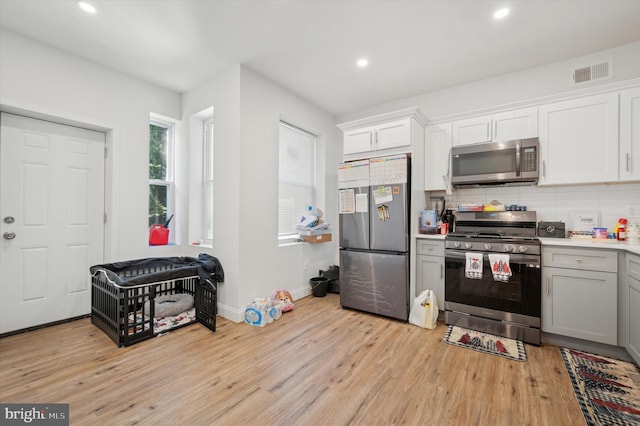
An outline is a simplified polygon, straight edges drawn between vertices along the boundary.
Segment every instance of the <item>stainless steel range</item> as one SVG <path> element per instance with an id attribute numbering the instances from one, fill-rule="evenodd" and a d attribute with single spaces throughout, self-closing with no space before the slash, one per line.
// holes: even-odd
<path id="1" fill-rule="evenodd" d="M 540 345 L 541 288 L 540 243 L 536 236 L 536 213 L 531 211 L 509 211 L 505 212 L 462 212 L 457 214 L 455 232 L 448 234 L 445 240 L 445 319 L 446 323 L 525 341 L 536 345 Z"/>

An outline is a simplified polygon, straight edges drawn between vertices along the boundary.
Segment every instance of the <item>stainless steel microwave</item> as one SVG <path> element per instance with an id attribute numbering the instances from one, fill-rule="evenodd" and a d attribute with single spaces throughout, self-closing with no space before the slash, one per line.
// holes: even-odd
<path id="1" fill-rule="evenodd" d="M 452 186 L 475 185 L 523 184 L 536 184 L 539 176 L 539 166 L 538 162 L 539 146 L 538 138 L 525 139 L 457 146 L 452 147 L 451 154 L 451 182 Z"/>

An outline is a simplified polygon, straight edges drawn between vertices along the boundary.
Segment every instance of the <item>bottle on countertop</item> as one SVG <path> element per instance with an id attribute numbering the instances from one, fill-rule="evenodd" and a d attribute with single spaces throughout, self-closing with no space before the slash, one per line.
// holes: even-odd
<path id="1" fill-rule="evenodd" d="M 626 231 L 627 219 L 623 218 L 620 218 L 618 222 L 617 231 L 617 240 L 621 241 L 625 241 L 626 239 Z"/>

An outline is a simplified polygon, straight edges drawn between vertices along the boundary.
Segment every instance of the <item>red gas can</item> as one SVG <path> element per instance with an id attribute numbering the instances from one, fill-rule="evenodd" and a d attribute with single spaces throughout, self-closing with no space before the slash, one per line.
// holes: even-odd
<path id="1" fill-rule="evenodd" d="M 149 233 L 149 245 L 167 245 L 169 238 L 169 229 L 161 224 L 155 224 L 151 226 Z"/>
<path id="2" fill-rule="evenodd" d="M 164 225 L 160 224 L 155 224 L 151 226 L 149 233 L 149 245 L 167 245 L 169 240 L 169 231 L 168 226 L 175 215 L 171 215 L 171 217 L 166 221 Z"/>

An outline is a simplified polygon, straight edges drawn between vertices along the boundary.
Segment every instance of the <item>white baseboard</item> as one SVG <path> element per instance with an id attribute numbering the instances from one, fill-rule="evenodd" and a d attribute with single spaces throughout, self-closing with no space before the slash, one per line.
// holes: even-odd
<path id="1" fill-rule="evenodd" d="M 244 309 L 240 310 L 223 304 L 218 303 L 218 309 L 217 314 L 222 317 L 226 319 L 234 322 L 239 323 L 244 321 Z"/>

